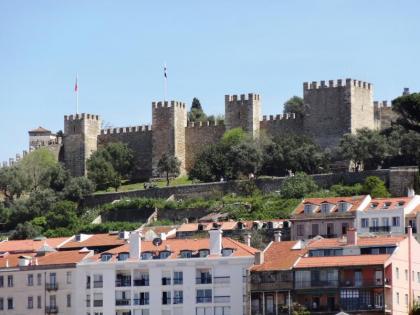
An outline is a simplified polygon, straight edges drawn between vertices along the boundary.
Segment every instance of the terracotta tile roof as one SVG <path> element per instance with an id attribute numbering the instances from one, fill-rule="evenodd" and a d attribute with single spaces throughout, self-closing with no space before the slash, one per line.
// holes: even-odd
<path id="1" fill-rule="evenodd" d="M 209 249 L 209 238 L 204 238 L 202 239 L 171 239 L 163 240 L 162 244 L 158 246 L 153 245 L 152 241 L 141 241 L 141 248 L 142 252 L 158 252 L 170 249 L 171 254 L 167 259 L 175 259 L 179 257 L 181 251 L 188 250 L 195 252 L 202 249 Z M 239 257 L 254 256 L 258 250 L 239 242 L 229 238 L 222 238 L 222 248 L 233 248 L 234 250 L 232 257 Z M 129 245 L 126 244 L 105 252 L 113 255 L 113 259 L 114 261 L 119 253 L 129 252 Z M 101 254 L 94 255 L 94 259 L 99 259 Z"/>
<path id="2" fill-rule="evenodd" d="M 384 265 L 385 263 L 391 255 L 389 254 L 382 254 L 378 255 L 367 255 L 341 256 L 319 257 L 303 257 L 296 263 L 295 268 L 309 268 L 328 267 L 351 266 L 356 266 L 379 265 Z"/>
<path id="3" fill-rule="evenodd" d="M 91 235 L 85 240 L 79 242 L 79 241 L 72 240 L 60 247 L 61 249 L 80 248 L 86 247 L 89 248 L 93 247 L 114 246 L 119 246 L 125 244 L 125 240 L 119 238 L 118 233 L 114 234 L 105 233 L 101 234 L 95 234 Z"/>
<path id="4" fill-rule="evenodd" d="M 144 227 L 141 231 L 143 234 L 149 231 L 153 231 L 155 233 L 159 235 L 160 233 L 164 233 L 166 234 L 171 231 L 175 229 L 176 229 L 177 226 L 172 225 L 170 226 L 156 226 Z"/>
<path id="5" fill-rule="evenodd" d="M 394 209 L 398 207 L 404 207 L 414 198 L 412 197 L 400 197 L 396 198 L 373 198 L 369 204 L 364 210 L 379 210 Z"/>
<path id="6" fill-rule="evenodd" d="M 200 225 L 203 227 L 202 230 L 207 231 L 213 228 L 214 224 L 218 224 L 222 230 L 227 231 L 238 229 L 238 224 L 242 224 L 244 230 L 249 230 L 253 229 L 253 224 L 256 222 L 261 225 L 265 224 L 269 222 L 273 222 L 276 229 L 276 224 L 286 221 L 283 219 L 274 219 L 272 220 L 268 220 L 262 221 L 264 220 L 248 221 L 227 221 L 199 223 L 186 223 L 181 225 L 177 230 L 177 232 L 195 232 L 199 230 L 198 227 Z"/>
<path id="7" fill-rule="evenodd" d="M 356 211 L 358 207 L 359 207 L 366 197 L 367 196 L 361 195 L 363 196 L 343 197 L 338 197 L 316 198 L 307 198 L 302 201 L 293 212 L 293 215 L 296 215 L 304 213 L 304 204 L 311 204 L 319 206 L 323 203 L 335 204 L 335 207 L 330 211 L 333 212 L 337 211 L 337 204 L 340 202 L 346 202 L 352 205 L 346 212 L 351 212 Z M 319 212 L 319 208 L 313 212 Z"/>
<path id="8" fill-rule="evenodd" d="M 77 251 L 59 251 L 45 254 L 44 256 L 38 256 L 34 253 L 25 254 L 25 256 L 32 258 L 32 265 L 36 265 L 36 261 L 38 266 L 43 266 L 69 264 L 75 264 L 93 254 L 89 252 L 82 252 L 75 250 Z M 0 268 L 14 268 L 18 267 L 19 258 L 23 254 L 9 254 L 7 253 L 0 256 Z"/>
<path id="9" fill-rule="evenodd" d="M 51 131 L 40 126 L 37 128 L 29 131 L 29 132 L 46 133 L 51 133 Z"/>
<path id="10" fill-rule="evenodd" d="M 290 270 L 293 266 L 299 257 L 303 256 L 307 251 L 307 249 L 292 249 L 300 241 L 283 241 L 281 242 L 272 242 L 268 248 L 264 252 L 264 263 L 260 265 L 255 265 L 252 267 L 252 271 L 265 271 L 286 270 Z"/>
<path id="11" fill-rule="evenodd" d="M 40 240 L 16 240 L 6 241 L 0 242 L 0 252 L 11 252 L 9 253 L 18 252 L 35 252 L 46 243 L 53 248 L 57 248 L 71 238 L 67 237 L 61 237 L 59 238 L 51 238 Z"/>
<path id="12" fill-rule="evenodd" d="M 396 245 L 407 237 L 403 235 L 396 236 L 380 235 L 376 235 L 374 236 L 358 236 L 357 246 L 363 247 L 370 246 L 375 246 Z M 321 238 L 318 240 L 313 240 L 307 247 L 311 249 L 320 248 L 337 248 L 349 246 L 355 246 L 353 245 L 347 245 L 347 238 Z"/>

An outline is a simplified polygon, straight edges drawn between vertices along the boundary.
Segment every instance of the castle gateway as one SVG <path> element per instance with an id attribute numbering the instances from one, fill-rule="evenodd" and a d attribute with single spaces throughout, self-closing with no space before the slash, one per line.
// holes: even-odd
<path id="1" fill-rule="evenodd" d="M 351 79 L 303 83 L 304 114 L 300 116 L 294 113 L 265 116 L 261 117 L 261 96 L 253 93 L 238 95 L 225 95 L 225 124 L 214 122 L 193 123 L 187 121 L 187 109 L 185 103 L 176 101 L 152 103 L 152 126 L 123 127 L 101 130 L 101 120 L 98 115 L 80 114 L 65 116 L 63 139 L 54 141 L 54 146 L 40 142 L 44 145 L 51 148 L 74 176 L 86 176 L 86 163 L 91 154 L 103 145 L 113 142 L 124 142 L 134 151 L 137 169 L 134 175 L 137 179 L 146 179 L 153 176 L 158 162 L 162 155 L 167 152 L 177 157 L 181 162 L 181 170 L 184 174 L 192 167 L 196 156 L 206 145 L 217 143 L 226 130 L 239 127 L 257 137 L 261 131 L 270 136 L 283 136 L 291 133 L 309 136 L 323 148 L 338 146 L 341 136 L 347 133 L 354 133 L 359 128 L 381 129 L 389 125 L 395 116 L 386 103 L 373 102 L 373 84 Z M 32 135 L 30 134 L 30 143 L 40 143 L 31 141 Z"/>

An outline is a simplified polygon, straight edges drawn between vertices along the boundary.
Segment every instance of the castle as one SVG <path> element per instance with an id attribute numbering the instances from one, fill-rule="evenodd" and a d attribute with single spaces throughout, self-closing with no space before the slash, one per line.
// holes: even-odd
<path id="1" fill-rule="evenodd" d="M 135 178 L 146 179 L 154 176 L 157 164 L 162 155 L 167 152 L 177 157 L 181 162 L 182 173 L 187 172 L 193 165 L 195 157 L 206 145 L 218 142 L 226 130 L 239 127 L 256 137 L 262 132 L 272 136 L 284 136 L 290 133 L 309 136 L 323 148 L 331 148 L 337 146 L 342 136 L 347 133 L 353 133 L 359 128 L 382 129 L 390 126 L 391 121 L 395 119 L 395 114 L 387 102 L 373 102 L 373 84 L 351 79 L 303 83 L 304 115 L 298 115 L 294 113 L 265 116 L 261 117 L 261 96 L 253 93 L 246 95 L 225 95 L 225 121 L 221 125 L 217 122 L 188 122 L 186 103 L 176 101 L 152 102 L 152 126 L 123 127 L 110 129 L 101 129 L 101 120 L 98 115 L 78 114 L 64 117 L 64 133 L 55 138 L 50 131 L 40 128 L 29 132 L 30 142 L 30 149 L 42 146 L 51 149 L 75 177 L 86 175 L 86 162 L 90 155 L 100 147 L 112 142 L 124 142 L 134 151 L 136 162 Z M 409 93 L 407 89 L 404 94 Z"/>

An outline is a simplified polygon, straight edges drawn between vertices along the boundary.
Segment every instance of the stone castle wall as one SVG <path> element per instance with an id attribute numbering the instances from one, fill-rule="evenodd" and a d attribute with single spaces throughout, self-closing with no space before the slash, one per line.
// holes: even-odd
<path id="1" fill-rule="evenodd" d="M 218 142 L 222 137 L 226 129 L 225 124 L 219 124 L 216 122 L 200 122 L 196 123 L 190 122 L 185 130 L 186 148 L 186 171 L 190 170 L 194 164 L 195 158 L 202 150 L 206 146 L 210 144 L 214 144 Z"/>
<path id="2" fill-rule="evenodd" d="M 228 130 L 239 127 L 255 136 L 258 135 L 260 126 L 261 108 L 260 96 L 254 93 L 250 93 L 247 95 L 243 94 L 239 95 L 225 95 L 225 119 L 226 129 Z"/>
<path id="3" fill-rule="evenodd" d="M 152 133 L 151 126 L 137 126 L 133 127 L 116 128 L 101 130 L 101 133 L 98 137 L 98 146 L 100 147 L 113 142 L 121 142 L 126 144 L 134 152 L 135 170 L 133 176 L 133 178 L 138 180 L 151 178 L 152 174 Z"/>
<path id="4" fill-rule="evenodd" d="M 350 82 L 351 96 L 351 132 L 354 133 L 359 129 L 364 128 L 374 129 L 374 117 L 373 94 L 373 86 L 372 84 L 357 80 L 346 80 L 346 87 Z"/>
<path id="5" fill-rule="evenodd" d="M 288 114 L 283 114 L 277 115 L 263 116 L 263 120 L 260 123 L 260 130 L 266 134 L 274 138 L 277 137 L 281 137 L 287 134 L 296 134 L 298 135 L 303 134 L 303 122 L 302 118 L 293 113 Z"/>
<path id="6" fill-rule="evenodd" d="M 398 114 L 392 110 L 392 105 L 391 107 L 387 101 L 378 102 L 376 101 L 375 100 L 374 105 L 375 127 L 378 130 L 383 130 L 391 127 L 392 123 L 396 121 L 398 117 Z"/>

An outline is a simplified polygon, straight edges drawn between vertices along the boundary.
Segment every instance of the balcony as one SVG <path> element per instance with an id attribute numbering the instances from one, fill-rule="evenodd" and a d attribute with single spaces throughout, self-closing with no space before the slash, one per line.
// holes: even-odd
<path id="1" fill-rule="evenodd" d="M 338 279 L 336 280 L 321 280 L 301 281 L 296 281 L 295 286 L 296 289 L 300 289 L 317 288 L 327 288 L 331 287 L 333 288 L 338 287 L 339 283 Z"/>
<path id="2" fill-rule="evenodd" d="M 140 299 L 133 299 L 133 304 L 136 305 L 149 305 L 149 299 L 147 298 L 142 298 Z"/>
<path id="3" fill-rule="evenodd" d="M 46 306 L 45 310 L 46 312 L 46 314 L 57 314 L 58 312 L 58 307 L 56 306 Z"/>
<path id="4" fill-rule="evenodd" d="M 380 278 L 376 279 L 371 278 L 367 279 L 363 279 L 355 281 L 354 279 L 345 279 L 341 281 L 340 282 L 340 286 L 345 287 L 358 287 L 356 288 L 363 287 L 369 287 L 382 286 L 385 284 L 389 284 L 386 282 L 389 282 L 388 279 L 384 279 Z"/>
<path id="5" fill-rule="evenodd" d="M 197 297 L 196 299 L 196 303 L 212 303 L 212 297 Z"/>
<path id="6" fill-rule="evenodd" d="M 102 307 L 103 305 L 103 300 L 94 300 L 93 303 L 93 307 Z"/>
<path id="7" fill-rule="evenodd" d="M 118 287 L 130 287 L 131 285 L 131 278 L 126 278 L 122 279 L 117 279 L 115 282 L 115 286 Z"/>
<path id="8" fill-rule="evenodd" d="M 182 285 L 183 283 L 183 278 L 174 278 L 173 280 L 173 284 L 176 285 Z"/>
<path id="9" fill-rule="evenodd" d="M 116 301 L 115 305 L 118 306 L 129 306 L 131 303 L 130 299 L 116 299 Z"/>
<path id="10" fill-rule="evenodd" d="M 49 291 L 54 291 L 58 290 L 58 283 L 54 282 L 50 282 L 52 283 L 46 283 L 45 286 L 46 290 Z"/>
<path id="11" fill-rule="evenodd" d="M 162 278 L 162 285 L 171 285 L 171 278 Z"/>
<path id="12" fill-rule="evenodd" d="M 373 226 L 369 227 L 369 232 L 376 233 L 374 232 L 381 233 L 386 233 L 391 231 L 391 227 L 389 226 Z"/>
<path id="13" fill-rule="evenodd" d="M 96 288 L 103 288 L 103 281 L 94 281 L 93 283 L 93 287 Z"/>
<path id="14" fill-rule="evenodd" d="M 134 279 L 133 282 L 134 286 L 149 286 L 149 279 Z"/>
<path id="15" fill-rule="evenodd" d="M 205 275 L 207 276 L 205 276 L 197 277 L 196 280 L 196 284 L 211 284 L 212 282 L 212 278 L 213 277 Z"/>
<path id="16" fill-rule="evenodd" d="M 173 304 L 183 304 L 183 297 L 174 297 L 173 300 Z"/>

